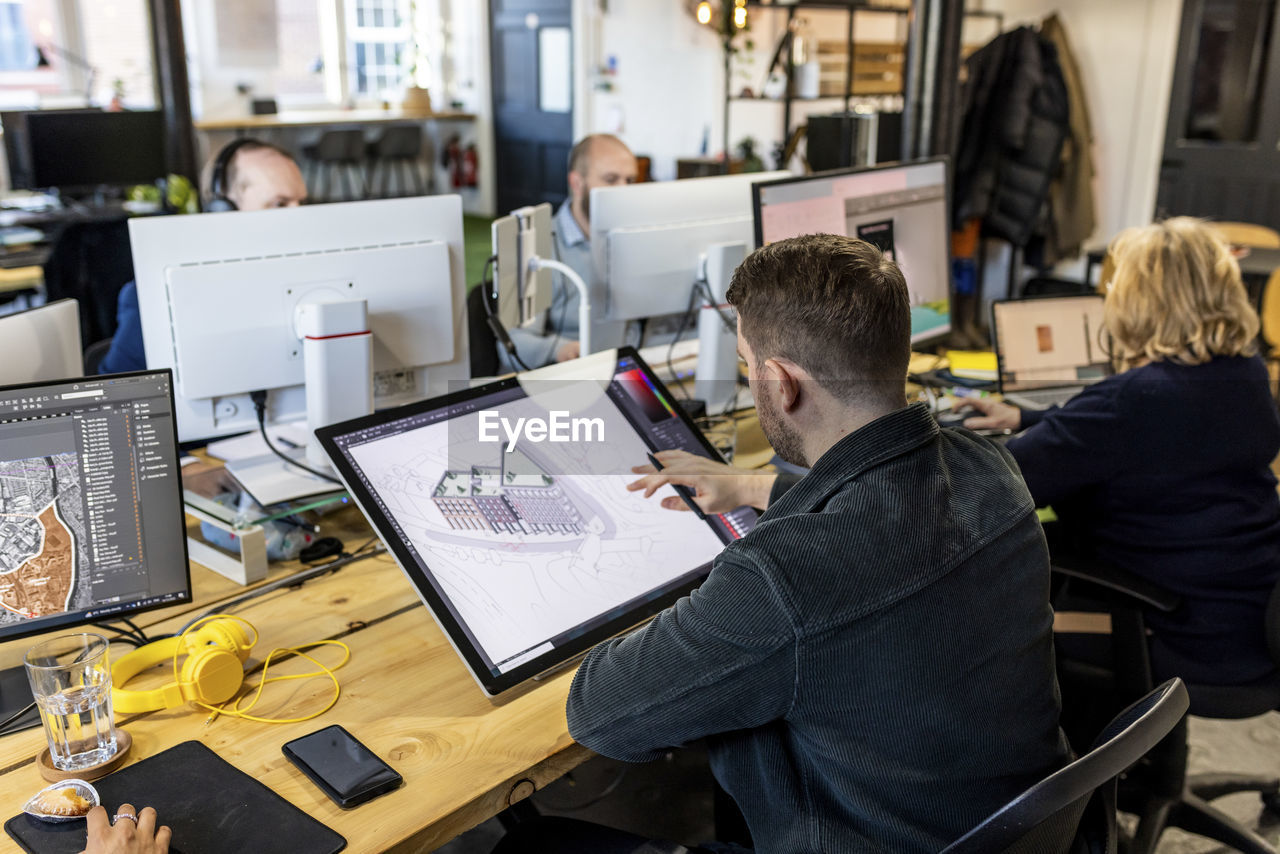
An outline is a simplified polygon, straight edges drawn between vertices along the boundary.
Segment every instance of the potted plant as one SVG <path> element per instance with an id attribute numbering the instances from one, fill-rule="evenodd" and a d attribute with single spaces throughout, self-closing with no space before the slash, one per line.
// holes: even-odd
<path id="1" fill-rule="evenodd" d="M 430 62 L 420 44 L 420 37 L 424 30 L 416 0 L 411 0 L 409 5 L 410 41 L 407 47 L 408 69 L 405 77 L 406 84 L 401 106 L 405 113 L 428 114 L 432 112 L 430 93 L 426 87 L 429 78 Z"/>

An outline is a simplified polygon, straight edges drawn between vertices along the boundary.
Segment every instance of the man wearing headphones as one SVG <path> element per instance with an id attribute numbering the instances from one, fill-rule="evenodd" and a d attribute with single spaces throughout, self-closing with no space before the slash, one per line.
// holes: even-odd
<path id="1" fill-rule="evenodd" d="M 234 141 L 223 148 L 206 169 L 205 209 L 210 212 L 227 211 L 250 211 L 299 206 L 307 197 L 306 185 L 294 157 L 282 148 L 260 141 L 246 138 Z M 123 287 L 118 297 L 117 328 L 109 350 L 98 366 L 98 373 L 113 373 L 145 369 L 146 363 L 135 282 L 130 282 Z"/>

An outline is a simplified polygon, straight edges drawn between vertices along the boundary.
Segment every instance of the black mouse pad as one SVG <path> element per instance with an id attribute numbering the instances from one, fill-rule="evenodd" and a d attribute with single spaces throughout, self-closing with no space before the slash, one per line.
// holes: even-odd
<path id="1" fill-rule="evenodd" d="M 193 854 L 273 854 L 335 854 L 347 846 L 345 838 L 309 816 L 258 781 L 236 769 L 200 742 L 190 740 L 93 782 L 109 814 L 126 802 L 139 809 L 149 805 L 157 810 L 160 823 L 173 829 L 170 852 Z M 84 849 L 87 827 L 83 820 L 51 825 L 20 812 L 5 823 L 4 828 L 26 851 L 35 854 L 77 854 Z"/>

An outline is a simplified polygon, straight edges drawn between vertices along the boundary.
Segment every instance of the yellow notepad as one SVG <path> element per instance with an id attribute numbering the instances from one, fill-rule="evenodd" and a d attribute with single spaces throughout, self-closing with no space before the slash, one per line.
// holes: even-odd
<path id="1" fill-rule="evenodd" d="M 988 351 L 974 351 L 952 350 L 947 353 L 950 366 L 949 370 L 954 376 L 969 379 L 994 381 L 997 377 L 997 361 L 994 352 Z"/>

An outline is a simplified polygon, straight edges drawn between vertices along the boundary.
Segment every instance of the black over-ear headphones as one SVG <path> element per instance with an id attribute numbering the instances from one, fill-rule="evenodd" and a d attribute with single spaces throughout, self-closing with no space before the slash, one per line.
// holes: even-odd
<path id="1" fill-rule="evenodd" d="M 211 177 L 210 200 L 206 207 L 206 212 L 216 212 L 233 211 L 237 209 L 236 204 L 228 197 L 227 174 L 231 161 L 242 147 L 250 143 L 257 144 L 257 140 L 247 137 L 234 140 L 223 147 L 215 160 Z"/>

